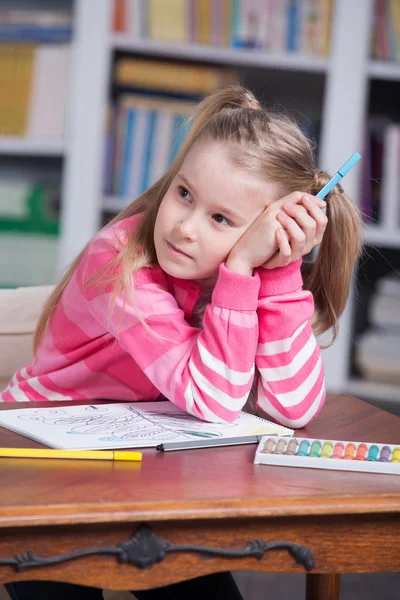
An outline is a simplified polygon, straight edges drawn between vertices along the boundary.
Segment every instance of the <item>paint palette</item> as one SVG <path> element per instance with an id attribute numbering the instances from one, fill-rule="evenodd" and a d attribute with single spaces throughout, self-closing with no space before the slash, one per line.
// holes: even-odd
<path id="1" fill-rule="evenodd" d="M 400 445 L 395 445 L 349 441 L 341 441 L 304 438 L 291 438 L 279 436 L 262 436 L 256 451 L 254 464 L 262 464 L 338 470 L 393 474 L 400 475 Z"/>

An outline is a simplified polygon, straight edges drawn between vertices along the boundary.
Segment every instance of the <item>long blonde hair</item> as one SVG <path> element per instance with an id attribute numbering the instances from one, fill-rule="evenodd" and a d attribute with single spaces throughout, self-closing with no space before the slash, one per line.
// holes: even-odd
<path id="1" fill-rule="evenodd" d="M 108 276 L 114 283 L 114 298 L 121 289 L 129 289 L 132 283 L 132 275 L 139 269 L 157 263 L 153 235 L 155 223 L 160 203 L 178 172 L 188 152 L 197 141 L 218 142 L 225 147 L 234 166 L 251 173 L 257 178 L 280 185 L 285 194 L 298 190 L 315 195 L 330 178 L 329 174 L 316 168 L 311 143 L 293 120 L 282 114 L 275 114 L 265 111 L 250 91 L 236 85 L 218 91 L 201 102 L 191 119 L 191 128 L 174 162 L 165 174 L 136 200 L 130 204 L 109 223 L 107 227 L 133 215 L 144 213 L 138 232 L 132 233 L 116 258 L 104 269 L 93 277 L 87 283 L 99 276 Z M 313 329 L 316 336 L 333 327 L 333 339 L 337 336 L 338 319 L 344 309 L 348 295 L 352 269 L 361 249 L 361 223 L 358 210 L 344 192 L 339 184 L 326 197 L 328 223 L 315 263 L 303 262 L 302 271 L 305 289 L 310 290 L 314 296 L 315 310 Z M 34 339 L 34 351 L 38 347 L 53 312 L 61 296 L 82 258 L 85 248 L 73 262 L 47 301 L 37 326 Z"/>

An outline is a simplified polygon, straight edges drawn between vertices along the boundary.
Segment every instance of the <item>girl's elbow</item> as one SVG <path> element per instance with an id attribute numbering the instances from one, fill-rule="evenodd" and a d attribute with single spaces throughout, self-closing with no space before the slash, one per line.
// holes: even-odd
<path id="1" fill-rule="evenodd" d="M 306 410 L 302 410 L 299 405 L 289 406 L 280 405 L 278 412 L 276 408 L 272 411 L 272 415 L 275 421 L 281 425 L 293 429 L 300 429 L 305 427 L 314 420 L 324 405 L 326 395 L 325 384 L 323 388 Z M 263 404 L 258 402 L 258 406 L 268 414 L 268 408 L 263 409 Z"/>
<path id="2" fill-rule="evenodd" d="M 194 416 L 198 418 L 203 421 L 213 423 L 225 425 L 231 424 L 239 417 L 241 410 L 231 410 L 221 406 L 219 411 L 214 405 L 212 408 L 205 405 L 199 406 L 198 404 L 194 404 L 189 412 Z"/>
<path id="3" fill-rule="evenodd" d="M 291 410 L 286 409 L 284 417 L 286 423 L 281 423 L 289 428 L 296 429 L 300 429 L 305 427 L 311 423 L 316 417 L 319 413 L 325 403 L 326 395 L 325 385 L 323 389 L 318 396 L 308 409 L 307 411 L 300 415 L 297 409 L 297 412 L 295 407 Z"/>

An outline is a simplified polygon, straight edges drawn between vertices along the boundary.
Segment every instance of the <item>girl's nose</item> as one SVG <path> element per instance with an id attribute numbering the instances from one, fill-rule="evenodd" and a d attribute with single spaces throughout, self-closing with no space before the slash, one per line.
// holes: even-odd
<path id="1" fill-rule="evenodd" d="M 197 236 L 196 231 L 194 220 L 191 217 L 190 219 L 186 219 L 180 222 L 179 222 L 177 227 L 180 234 L 183 238 L 191 240 L 195 240 Z"/>

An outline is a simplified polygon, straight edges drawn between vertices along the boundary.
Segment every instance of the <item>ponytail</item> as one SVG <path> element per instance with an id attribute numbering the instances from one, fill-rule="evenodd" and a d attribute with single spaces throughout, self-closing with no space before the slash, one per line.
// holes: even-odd
<path id="1" fill-rule="evenodd" d="M 232 109 L 248 109 L 262 111 L 260 104 L 253 94 L 248 90 L 238 85 L 233 85 L 220 90 L 202 100 L 197 107 L 193 114 L 189 119 L 190 129 L 177 157 L 178 171 L 182 163 L 184 158 L 192 146 L 199 138 L 204 127 L 217 115 L 222 111 Z"/>
<path id="2" fill-rule="evenodd" d="M 328 223 L 315 262 L 311 264 L 304 262 L 302 268 L 304 287 L 312 292 L 315 305 L 315 317 L 313 323 L 313 330 L 316 335 L 323 333 L 333 327 L 332 344 L 338 334 L 338 320 L 345 307 L 349 292 L 353 267 L 361 252 L 362 246 L 362 235 L 360 214 L 357 208 L 344 192 L 340 185 L 336 185 L 327 197 L 327 213 Z M 330 178 L 326 172 L 319 172 L 315 187 L 311 193 L 316 194 Z"/>

